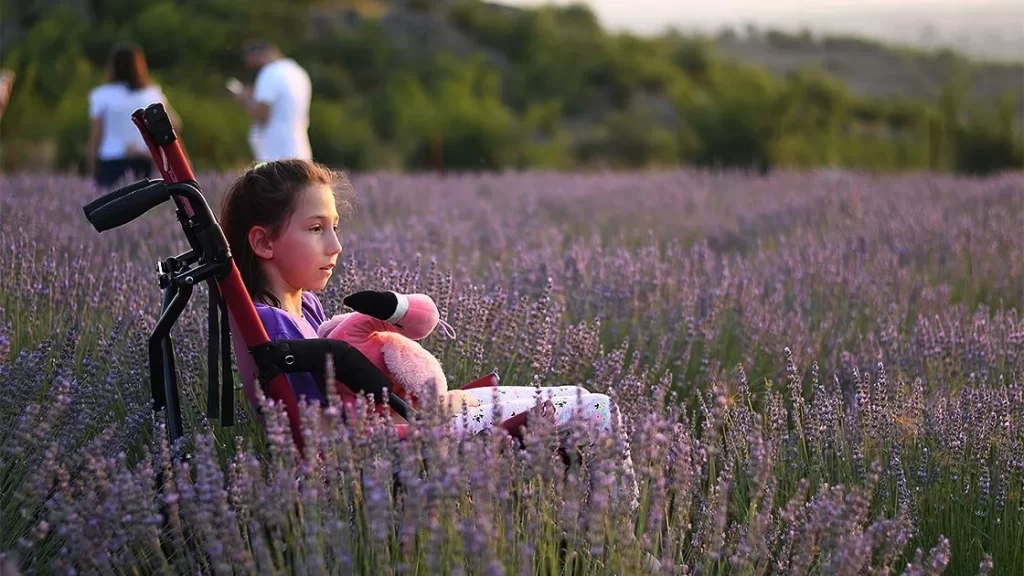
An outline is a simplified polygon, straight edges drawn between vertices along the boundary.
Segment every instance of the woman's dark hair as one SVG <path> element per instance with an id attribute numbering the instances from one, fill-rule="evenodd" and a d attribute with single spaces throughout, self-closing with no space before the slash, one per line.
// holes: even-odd
<path id="1" fill-rule="evenodd" d="M 296 208 L 302 193 L 311 186 L 324 185 L 331 187 L 340 211 L 349 207 L 346 197 L 351 194 L 352 187 L 344 173 L 334 171 L 318 163 L 301 160 L 280 160 L 257 164 L 243 172 L 229 187 L 222 202 L 220 221 L 242 279 L 252 300 L 280 308 L 280 303 L 269 290 L 257 257 L 249 243 L 248 234 L 255 225 L 267 228 L 271 238 L 275 238 L 286 224 Z"/>
<path id="2" fill-rule="evenodd" d="M 108 58 L 109 82 L 122 82 L 127 84 L 132 91 L 138 90 L 149 85 L 150 81 L 146 59 L 142 49 L 136 45 L 128 43 L 115 45 Z"/>

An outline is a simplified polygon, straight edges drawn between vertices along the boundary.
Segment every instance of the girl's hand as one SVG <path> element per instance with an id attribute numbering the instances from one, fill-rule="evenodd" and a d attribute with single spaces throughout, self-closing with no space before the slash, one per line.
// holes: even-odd
<path id="1" fill-rule="evenodd" d="M 459 413 L 463 410 L 463 406 L 470 408 L 482 405 L 477 399 L 463 391 L 459 390 L 451 390 L 446 393 L 444 400 L 453 413 Z"/>

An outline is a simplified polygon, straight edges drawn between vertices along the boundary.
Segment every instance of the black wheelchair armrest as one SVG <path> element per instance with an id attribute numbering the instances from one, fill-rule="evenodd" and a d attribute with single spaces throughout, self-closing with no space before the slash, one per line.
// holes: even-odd
<path id="1" fill-rule="evenodd" d="M 308 372 L 319 374 L 323 372 L 327 355 L 332 355 L 336 378 L 357 394 L 371 393 L 376 404 L 385 402 L 404 419 L 411 420 L 415 412 L 408 404 L 393 392 L 393 382 L 373 364 L 366 356 L 346 342 L 334 339 L 314 338 L 308 339 L 282 339 L 267 343 L 250 350 L 259 371 L 261 381 L 266 382 L 281 373 L 297 373 Z M 388 392 L 388 399 L 384 397 L 385 388 Z"/>

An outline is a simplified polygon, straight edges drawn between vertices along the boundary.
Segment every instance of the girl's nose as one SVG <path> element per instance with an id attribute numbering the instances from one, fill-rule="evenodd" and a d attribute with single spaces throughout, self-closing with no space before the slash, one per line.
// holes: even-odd
<path id="1" fill-rule="evenodd" d="M 342 250 L 341 244 L 337 234 L 331 234 L 331 239 L 328 248 L 328 253 L 331 255 L 339 254 Z"/>

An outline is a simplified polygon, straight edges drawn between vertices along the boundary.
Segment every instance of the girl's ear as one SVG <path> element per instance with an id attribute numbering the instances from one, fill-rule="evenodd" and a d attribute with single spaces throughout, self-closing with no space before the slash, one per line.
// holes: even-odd
<path id="1" fill-rule="evenodd" d="M 249 230 L 248 241 L 253 251 L 258 257 L 269 260 L 273 258 L 273 246 L 268 232 L 265 227 L 255 226 Z"/>

